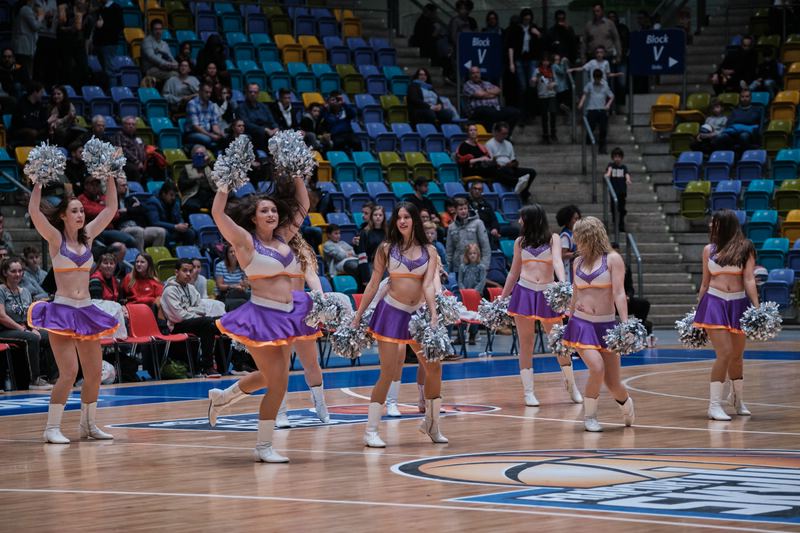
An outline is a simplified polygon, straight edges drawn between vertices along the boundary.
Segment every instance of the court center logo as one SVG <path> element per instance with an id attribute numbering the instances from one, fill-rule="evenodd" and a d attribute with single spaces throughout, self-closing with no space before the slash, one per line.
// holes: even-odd
<path id="1" fill-rule="evenodd" d="M 800 452 L 783 450 L 680 449 L 617 449 L 613 450 L 565 450 L 489 453 L 439 457 L 402 463 L 391 468 L 398 474 L 435 481 L 506 487 L 514 490 L 458 498 L 453 501 L 498 505 L 527 506 L 581 510 L 792 524 L 800 524 Z"/>

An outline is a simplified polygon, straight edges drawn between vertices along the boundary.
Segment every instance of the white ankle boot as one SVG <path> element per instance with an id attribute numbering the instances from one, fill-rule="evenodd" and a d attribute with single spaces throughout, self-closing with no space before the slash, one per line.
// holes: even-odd
<path id="1" fill-rule="evenodd" d="M 47 423 L 43 435 L 43 440 L 48 443 L 59 444 L 69 444 L 70 440 L 61 433 L 60 425 L 65 405 L 50 403 L 48 409 L 48 414 Z"/>
<path id="2" fill-rule="evenodd" d="M 743 402 L 743 385 L 744 387 L 743 379 L 736 380 L 732 380 L 733 402 L 737 414 L 741 416 L 749 416 L 752 414 L 747 407 Z"/>
<path id="3" fill-rule="evenodd" d="M 280 428 L 286 428 L 291 427 L 288 415 L 288 411 L 286 397 L 284 396 L 278 411 L 275 422 L 275 427 Z"/>
<path id="4" fill-rule="evenodd" d="M 239 383 L 237 382 L 224 390 L 215 388 L 210 389 L 208 392 L 209 403 L 208 414 L 209 423 L 211 427 L 215 427 L 218 418 L 224 409 L 234 404 L 248 395 L 239 388 Z"/>
<path id="5" fill-rule="evenodd" d="M 628 396 L 627 400 L 623 404 L 619 406 L 623 416 L 623 420 L 626 427 L 630 427 L 633 423 L 635 419 L 634 403 L 632 397 Z"/>
<path id="6" fill-rule="evenodd" d="M 111 440 L 114 438 L 111 434 L 104 432 L 97 427 L 95 422 L 97 403 L 93 402 L 94 403 L 81 403 L 81 416 L 79 428 L 80 439 L 89 438 L 99 440 Z"/>
<path id="7" fill-rule="evenodd" d="M 564 381 L 565 387 L 572 401 L 577 404 L 583 403 L 583 398 L 575 382 L 574 374 L 572 364 L 560 367 Z"/>
<path id="8" fill-rule="evenodd" d="M 390 385 L 386 400 L 386 415 L 392 417 L 401 417 L 402 415 L 399 409 L 398 403 L 399 389 L 401 381 L 392 381 Z"/>
<path id="9" fill-rule="evenodd" d="M 327 406 L 325 401 L 323 385 L 321 383 L 319 386 L 311 387 L 311 396 L 317 416 L 321 422 L 326 424 L 330 422 L 330 418 Z"/>
<path id="10" fill-rule="evenodd" d="M 721 382 L 710 382 L 710 398 L 708 410 L 708 418 L 719 421 L 730 421 L 731 417 L 724 411 L 721 404 L 724 384 Z"/>
<path id="11" fill-rule="evenodd" d="M 523 386 L 525 405 L 533 407 L 539 406 L 540 404 L 534 393 L 533 369 L 520 369 L 520 375 Z"/>
<path id="12" fill-rule="evenodd" d="M 363 440 L 365 446 L 375 448 L 382 448 L 386 447 L 385 442 L 379 437 L 378 430 L 383 411 L 383 405 L 376 402 L 370 402 L 368 410 L 368 420 Z"/>
<path id="13" fill-rule="evenodd" d="M 288 458 L 277 453 L 272 446 L 272 437 L 276 421 L 270 420 L 259 420 L 258 425 L 257 443 L 254 452 L 254 458 L 256 462 L 277 463 L 283 463 L 290 462 Z"/>
<path id="14" fill-rule="evenodd" d="M 426 404 L 424 394 L 424 384 L 418 384 L 418 390 L 419 394 L 418 399 L 418 410 L 421 414 L 426 412 Z"/>
<path id="15" fill-rule="evenodd" d="M 583 402 L 584 408 L 584 426 L 586 431 L 593 432 L 601 432 L 603 429 L 597 419 L 598 398 L 593 398 L 585 397 Z"/>
<path id="16" fill-rule="evenodd" d="M 440 410 L 442 401 L 441 397 L 434 399 L 426 399 L 426 408 L 425 417 L 419 428 L 421 432 L 429 436 L 434 443 L 449 443 L 448 439 L 441 433 L 439 425 Z"/>

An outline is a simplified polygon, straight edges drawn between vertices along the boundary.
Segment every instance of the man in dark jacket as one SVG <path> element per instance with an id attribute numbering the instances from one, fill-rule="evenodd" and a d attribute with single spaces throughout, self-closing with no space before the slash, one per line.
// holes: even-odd
<path id="1" fill-rule="evenodd" d="M 113 84 L 115 73 L 111 59 L 117 55 L 117 47 L 122 36 L 124 25 L 122 7 L 112 0 L 106 0 L 97 13 L 97 17 L 93 34 L 93 41 L 94 49 L 98 51 L 98 57 L 105 73 L 108 79 L 109 85 Z"/>
<path id="2" fill-rule="evenodd" d="M 568 59 L 571 65 L 576 63 L 578 52 L 578 40 L 574 30 L 567 22 L 566 18 L 566 14 L 564 10 L 557 10 L 555 14 L 555 23 L 549 30 L 547 36 L 549 50 L 553 53 L 558 54 Z"/>
<path id="3" fill-rule="evenodd" d="M 278 125 L 268 107 L 265 103 L 259 102 L 260 86 L 256 83 L 250 83 L 247 87 L 247 91 L 245 95 L 245 102 L 238 106 L 236 112 L 237 116 L 245 122 L 246 132 L 251 138 L 255 147 L 266 151 L 268 139 L 278 131 Z"/>
<path id="4" fill-rule="evenodd" d="M 292 93 L 288 89 L 284 88 L 279 90 L 279 96 L 278 101 L 270 104 L 270 111 L 280 130 L 295 129 L 300 129 L 299 119 L 292 105 Z"/>
<path id="5" fill-rule="evenodd" d="M 333 150 L 356 151 L 361 150 L 361 142 L 355 134 L 352 128 L 351 121 L 356 119 L 356 114 L 352 107 L 344 103 L 342 96 L 338 91 L 332 91 L 328 97 L 327 104 L 327 111 L 323 117 L 327 123 L 333 145 Z"/>
<path id="6" fill-rule="evenodd" d="M 155 226 L 164 228 L 167 233 L 167 242 L 191 245 L 196 243 L 196 233 L 182 218 L 180 207 L 180 202 L 177 198 L 177 189 L 173 181 L 167 180 L 161 188 L 157 197 L 150 197 L 145 204 L 147 221 L 148 226 Z"/>
<path id="7" fill-rule="evenodd" d="M 307 112 L 303 116 L 300 123 L 300 129 L 305 132 L 305 136 L 304 140 L 307 145 L 323 154 L 332 148 L 332 143 L 329 128 L 324 116 L 324 107 L 318 103 L 313 103 L 309 105 Z"/>
<path id="8" fill-rule="evenodd" d="M 9 135 L 14 146 L 33 146 L 46 138 L 48 130 L 47 117 L 45 110 L 42 104 L 42 98 L 44 91 L 42 84 L 36 81 L 31 81 L 27 86 L 27 95 L 17 103 L 16 109 L 13 115 Z"/>

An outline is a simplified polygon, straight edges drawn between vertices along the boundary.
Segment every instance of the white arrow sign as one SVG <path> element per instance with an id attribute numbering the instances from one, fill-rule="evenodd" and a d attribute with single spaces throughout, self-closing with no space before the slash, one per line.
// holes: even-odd
<path id="1" fill-rule="evenodd" d="M 668 57 L 668 67 L 670 67 L 670 68 L 679 63 L 678 62 L 678 61 L 671 57 Z"/>
<path id="2" fill-rule="evenodd" d="M 472 65 L 472 61 L 470 60 L 464 64 L 464 67 L 469 70 L 470 69 Z"/>

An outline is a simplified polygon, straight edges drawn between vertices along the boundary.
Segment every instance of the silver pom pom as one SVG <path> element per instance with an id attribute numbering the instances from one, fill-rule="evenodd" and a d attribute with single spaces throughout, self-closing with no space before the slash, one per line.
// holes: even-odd
<path id="1" fill-rule="evenodd" d="M 451 347 L 450 338 L 448 333 L 446 327 L 440 324 L 435 328 L 428 326 L 420 339 L 415 339 L 420 345 L 424 356 L 428 362 L 436 362 L 444 360 L 451 352 Z"/>
<path id="2" fill-rule="evenodd" d="M 272 156 L 275 167 L 278 173 L 290 178 L 298 176 L 306 178 L 312 175 L 317 164 L 309 147 L 305 144 L 302 132 L 295 130 L 280 131 L 270 138 L 268 143 L 269 151 Z"/>
<path id="3" fill-rule="evenodd" d="M 748 339 L 758 341 L 766 341 L 771 339 L 778 335 L 782 328 L 782 318 L 781 318 L 778 305 L 774 302 L 762 302 L 757 308 L 752 305 L 745 310 L 740 320 L 741 327 Z"/>
<path id="4" fill-rule="evenodd" d="M 647 332 L 643 323 L 637 318 L 630 318 L 624 322 L 618 324 L 613 328 L 608 330 L 604 337 L 608 350 L 622 355 L 626 355 L 640 351 L 644 349 L 646 345 Z"/>
<path id="5" fill-rule="evenodd" d="M 126 159 L 122 152 L 121 148 L 115 147 L 109 143 L 93 137 L 84 145 L 82 158 L 86 165 L 89 175 L 97 179 L 103 180 L 109 177 L 117 178 L 125 176 L 124 169 L 126 163 Z"/>
<path id="6" fill-rule="evenodd" d="M 499 297 L 491 302 L 483 298 L 479 305 L 478 312 L 480 322 L 489 329 L 494 331 L 499 328 L 506 327 L 510 327 L 513 323 L 512 318 L 507 313 L 510 297 Z"/>
<path id="7" fill-rule="evenodd" d="M 551 309 L 557 313 L 563 313 L 568 309 L 573 293 L 573 288 L 571 283 L 566 281 L 561 281 L 549 286 L 544 292 L 544 296 Z"/>
<path id="8" fill-rule="evenodd" d="M 249 182 L 248 174 L 250 171 L 255 160 L 252 143 L 249 137 L 245 135 L 239 135 L 217 159 L 211 174 L 212 179 L 217 186 L 232 192 L 238 189 Z"/>
<path id="9" fill-rule="evenodd" d="M 231 344 L 231 349 L 234 350 L 246 353 L 249 353 L 247 346 L 239 342 L 234 340 Z"/>
<path id="10" fill-rule="evenodd" d="M 574 351 L 574 349 L 563 344 L 563 337 L 567 326 L 560 324 L 555 324 L 552 329 L 548 337 L 548 346 L 553 355 L 561 357 L 570 357 Z"/>
<path id="11" fill-rule="evenodd" d="M 64 173 L 66 159 L 62 151 L 57 147 L 44 142 L 31 150 L 24 168 L 24 172 L 34 185 L 39 183 L 43 186 L 53 182 L 59 182 Z"/>
<path id="12" fill-rule="evenodd" d="M 440 293 L 435 296 L 439 324 L 446 326 L 450 326 L 459 322 L 461 313 L 465 308 L 463 304 L 454 296 Z"/>
<path id="13" fill-rule="evenodd" d="M 329 329 L 337 329 L 340 324 L 342 319 L 347 317 L 347 313 L 339 299 L 324 293 L 313 291 L 309 293 L 309 297 L 312 301 L 312 308 L 305 319 L 305 323 L 310 326 L 315 327 L 322 324 Z M 352 320 L 352 314 L 350 316 Z"/>
<path id="14" fill-rule="evenodd" d="M 675 322 L 679 340 L 683 345 L 690 349 L 701 348 L 707 345 L 709 341 L 706 329 L 698 328 L 693 325 L 695 317 L 695 310 L 693 309 L 681 319 Z"/>
<path id="15" fill-rule="evenodd" d="M 367 349 L 372 345 L 373 340 L 372 336 L 367 330 L 369 322 L 373 312 L 373 309 L 368 309 L 364 313 L 359 324 L 356 328 L 349 327 L 349 322 L 352 322 L 353 314 L 347 314 L 341 322 L 342 327 L 334 332 L 331 336 L 331 341 L 332 351 L 336 354 L 344 358 L 351 359 L 357 359 Z"/>

